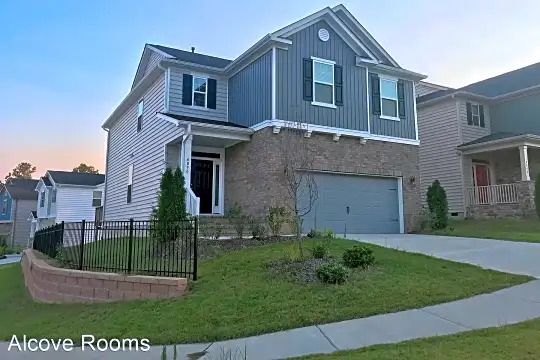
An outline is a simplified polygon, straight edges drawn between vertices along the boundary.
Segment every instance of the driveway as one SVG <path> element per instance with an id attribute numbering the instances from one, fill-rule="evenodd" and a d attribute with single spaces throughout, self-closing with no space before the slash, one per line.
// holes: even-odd
<path id="1" fill-rule="evenodd" d="M 517 274 L 527 275 L 540 278 L 540 243 L 526 243 L 484 239 L 452 237 L 428 235 L 398 234 L 371 235 L 367 234 L 359 235 L 348 234 L 346 238 L 404 251 L 424 254 L 448 260 L 476 265 L 488 269 Z"/>
<path id="2" fill-rule="evenodd" d="M 2 265 L 14 263 L 20 262 L 21 259 L 21 255 L 19 254 L 15 255 L 8 255 L 7 254 L 6 259 L 1 259 L 0 261 L 0 265 Z"/>

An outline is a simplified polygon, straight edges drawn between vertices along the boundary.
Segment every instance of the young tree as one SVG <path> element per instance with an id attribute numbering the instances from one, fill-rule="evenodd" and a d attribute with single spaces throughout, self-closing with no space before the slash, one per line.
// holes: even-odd
<path id="1" fill-rule="evenodd" d="M 438 180 L 435 180 L 432 185 L 429 186 L 427 192 L 427 201 L 431 222 L 431 226 L 433 230 L 440 229 L 444 229 L 448 224 L 448 205 L 447 196 L 445 191 Z"/>
<path id="2" fill-rule="evenodd" d="M 9 173 L 6 175 L 5 180 L 6 182 L 10 180 L 11 179 L 31 179 L 33 174 L 36 172 L 36 167 L 31 164 L 27 162 L 21 162 Z"/>
<path id="3" fill-rule="evenodd" d="M 81 173 L 98 174 L 99 174 L 99 170 L 97 170 L 94 166 L 90 166 L 84 163 L 82 163 L 77 166 L 78 167 L 73 168 L 73 172 Z"/>
<path id="4" fill-rule="evenodd" d="M 300 254 L 303 258 L 303 247 L 301 235 L 303 219 L 312 209 L 318 197 L 318 190 L 314 172 L 314 151 L 310 150 L 307 124 L 303 124 L 299 122 L 289 122 L 280 130 L 284 133 L 281 138 L 281 157 L 283 165 L 286 205 L 292 217 L 291 222 L 299 246 Z"/>

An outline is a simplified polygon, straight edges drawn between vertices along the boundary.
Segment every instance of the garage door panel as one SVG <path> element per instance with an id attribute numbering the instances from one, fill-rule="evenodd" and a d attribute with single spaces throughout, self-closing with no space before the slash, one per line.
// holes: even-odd
<path id="1" fill-rule="evenodd" d="M 319 229 L 331 229 L 337 233 L 395 233 L 399 233 L 399 213 L 397 185 L 397 179 L 391 178 L 347 175 L 323 173 L 319 173 L 315 175 L 319 196 L 310 213 L 304 217 L 303 229 L 307 232 L 314 228 Z M 308 199 L 299 199 L 299 207 L 306 207 Z"/>

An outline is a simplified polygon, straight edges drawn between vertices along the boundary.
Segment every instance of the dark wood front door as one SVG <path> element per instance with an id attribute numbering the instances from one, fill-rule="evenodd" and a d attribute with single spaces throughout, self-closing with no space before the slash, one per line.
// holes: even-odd
<path id="1" fill-rule="evenodd" d="M 205 214 L 212 214 L 212 195 L 213 173 L 213 161 L 209 160 L 204 160 L 192 159 L 191 182 L 191 187 L 196 196 L 200 198 L 200 213 Z"/>

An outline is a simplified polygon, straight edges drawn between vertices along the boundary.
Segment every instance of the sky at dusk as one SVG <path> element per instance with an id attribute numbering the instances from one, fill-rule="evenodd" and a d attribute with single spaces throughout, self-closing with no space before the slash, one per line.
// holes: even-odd
<path id="1" fill-rule="evenodd" d="M 0 181 L 18 162 L 27 161 L 37 166 L 36 178 L 48 169 L 69 170 L 83 161 L 104 172 L 105 133 L 101 128 L 102 123 L 128 93 L 145 43 L 154 43 L 189 50 L 192 45 L 201 53 L 233 59 L 265 35 L 324 7 L 339 4 L 322 0 L 275 0 L 271 1 L 223 0 L 174 1 L 144 0 L 41 1 L 1 0 L 0 6 Z M 540 2 L 536 0 L 451 0 L 388 0 L 384 2 L 355 0 L 342 2 L 403 67 L 428 75 L 428 81 L 457 87 L 540 61 L 540 26 L 538 22 Z"/>

